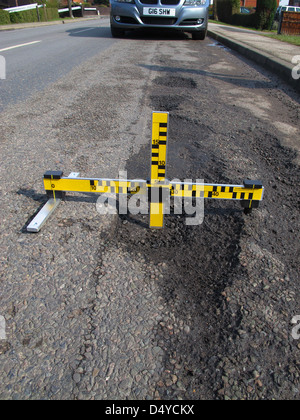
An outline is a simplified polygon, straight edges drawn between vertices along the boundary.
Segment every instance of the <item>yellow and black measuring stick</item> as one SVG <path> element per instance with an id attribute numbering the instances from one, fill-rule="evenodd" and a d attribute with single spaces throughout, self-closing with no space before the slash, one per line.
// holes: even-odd
<path id="1" fill-rule="evenodd" d="M 170 191 L 169 181 L 166 180 L 167 141 L 168 137 L 168 125 L 169 113 L 157 112 L 152 112 L 152 136 L 151 159 L 151 176 L 148 191 L 148 198 L 150 205 L 150 228 L 163 228 L 165 203 Z"/>
<path id="2" fill-rule="evenodd" d="M 209 199 L 235 200 L 240 201 L 243 208 L 248 212 L 254 208 L 258 208 L 260 201 L 262 201 L 264 192 L 264 188 L 261 181 L 255 181 L 245 180 L 243 185 L 212 184 L 190 183 L 176 183 L 170 182 L 171 188 L 171 195 L 179 197 L 191 197 Z"/>
<path id="3" fill-rule="evenodd" d="M 134 194 L 147 195 L 150 212 L 150 228 L 163 228 L 166 205 L 170 197 L 205 199 L 218 199 L 239 201 L 247 214 L 257 207 L 263 198 L 264 190 L 262 182 L 246 180 L 242 185 L 211 184 L 187 182 L 169 181 L 166 177 L 168 131 L 169 113 L 165 112 L 152 112 L 151 172 L 149 180 L 139 179 L 135 180 L 90 178 L 80 178 L 78 173 L 71 173 L 68 177 L 64 177 L 62 171 L 47 171 L 44 175 L 44 184 L 49 200 L 28 226 L 27 231 L 32 232 L 38 232 L 49 217 L 54 211 L 63 198 L 66 192 L 93 193 L 99 194 L 106 193 L 130 195 Z"/>
<path id="4" fill-rule="evenodd" d="M 152 134 L 151 179 L 148 186 L 150 209 L 150 228 L 162 228 L 164 219 L 164 210 L 167 199 L 171 196 L 184 198 L 209 199 L 217 199 L 236 200 L 240 201 L 245 213 L 250 213 L 254 207 L 256 209 L 263 198 L 264 189 L 261 181 L 244 181 L 243 185 L 203 184 L 199 183 L 179 182 L 175 182 L 169 181 L 166 177 L 167 144 L 168 140 L 168 125 L 169 113 L 159 112 L 153 112 L 152 117 Z"/>

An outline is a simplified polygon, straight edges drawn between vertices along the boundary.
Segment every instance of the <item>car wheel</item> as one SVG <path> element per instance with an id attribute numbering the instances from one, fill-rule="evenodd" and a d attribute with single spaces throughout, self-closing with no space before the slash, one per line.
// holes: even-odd
<path id="1" fill-rule="evenodd" d="M 114 38 L 119 38 L 124 37 L 125 33 L 125 31 L 111 26 L 111 33 Z"/>
<path id="2" fill-rule="evenodd" d="M 192 39 L 195 40 L 205 40 L 206 36 L 206 31 L 201 31 L 197 32 L 193 32 L 192 35 Z"/>

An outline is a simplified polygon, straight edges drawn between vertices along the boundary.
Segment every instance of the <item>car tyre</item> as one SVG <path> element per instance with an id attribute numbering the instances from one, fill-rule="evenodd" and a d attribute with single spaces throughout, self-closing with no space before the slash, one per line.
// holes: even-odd
<path id="1" fill-rule="evenodd" d="M 206 31 L 201 31 L 197 32 L 193 32 L 192 35 L 192 39 L 195 40 L 205 40 L 206 36 Z"/>
<path id="2" fill-rule="evenodd" d="M 124 37 L 125 33 L 125 31 L 111 26 L 111 31 L 112 37 L 116 38 L 120 38 Z"/>

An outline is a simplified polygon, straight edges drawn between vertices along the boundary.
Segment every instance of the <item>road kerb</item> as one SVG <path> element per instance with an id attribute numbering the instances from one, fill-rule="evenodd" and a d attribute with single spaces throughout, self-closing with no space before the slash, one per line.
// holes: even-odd
<path id="1" fill-rule="evenodd" d="M 255 48 L 233 40 L 223 36 L 211 30 L 208 30 L 208 36 L 209 36 L 219 42 L 249 59 L 264 67 L 266 69 L 274 73 L 281 78 L 295 89 L 300 92 L 300 85 L 299 80 L 293 79 L 292 74 L 292 69 L 293 67 L 292 62 L 289 66 L 287 62 L 286 62 L 270 55 Z"/>

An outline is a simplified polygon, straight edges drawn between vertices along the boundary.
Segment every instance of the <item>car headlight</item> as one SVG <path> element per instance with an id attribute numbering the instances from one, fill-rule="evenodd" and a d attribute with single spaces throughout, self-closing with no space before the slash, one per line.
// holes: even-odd
<path id="1" fill-rule="evenodd" d="M 135 0 L 116 0 L 117 2 L 124 3 L 129 3 L 134 4 L 135 2 Z"/>
<path id="2" fill-rule="evenodd" d="M 195 6 L 199 6 L 204 5 L 206 4 L 206 0 L 185 0 L 185 1 L 184 5 Z"/>

